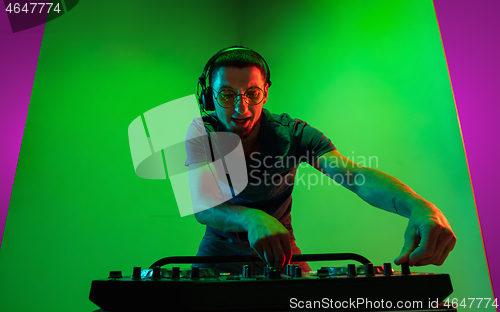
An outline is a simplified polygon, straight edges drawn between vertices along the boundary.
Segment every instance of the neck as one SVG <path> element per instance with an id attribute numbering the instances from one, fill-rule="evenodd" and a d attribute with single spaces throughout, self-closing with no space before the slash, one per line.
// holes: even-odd
<path id="1" fill-rule="evenodd" d="M 247 157 L 252 153 L 258 151 L 260 144 L 261 119 L 263 118 L 260 118 L 258 122 L 255 124 L 254 129 L 253 129 L 248 137 L 241 139 L 244 152 Z"/>

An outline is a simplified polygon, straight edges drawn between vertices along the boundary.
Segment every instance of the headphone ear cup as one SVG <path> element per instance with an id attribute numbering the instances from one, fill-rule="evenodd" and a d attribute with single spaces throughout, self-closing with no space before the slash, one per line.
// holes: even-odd
<path id="1" fill-rule="evenodd" d="M 213 99 L 213 92 L 211 87 L 207 87 L 205 92 L 202 93 L 202 96 L 204 104 L 204 109 L 207 111 L 215 111 L 215 107 Z"/>

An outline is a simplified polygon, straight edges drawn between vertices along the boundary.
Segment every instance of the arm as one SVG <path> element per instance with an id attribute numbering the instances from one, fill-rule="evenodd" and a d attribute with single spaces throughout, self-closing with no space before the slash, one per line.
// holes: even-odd
<path id="1" fill-rule="evenodd" d="M 219 196 L 219 190 L 210 170 L 205 163 L 197 163 L 189 165 L 189 177 L 192 200 L 197 221 L 218 230 L 228 232 L 248 232 L 248 236 L 250 245 L 264 261 L 273 266 L 280 269 L 286 264 L 290 263 L 291 253 L 291 248 L 288 230 L 275 218 L 260 210 L 233 204 L 229 202 L 224 202 Z M 216 172 L 213 168 L 212 170 L 216 176 Z"/>
<path id="2" fill-rule="evenodd" d="M 401 254 L 395 260 L 396 265 L 407 262 L 411 265 L 426 265 L 430 264 L 441 265 L 455 245 L 456 238 L 446 218 L 436 206 L 419 196 L 407 186 L 400 181 L 378 170 L 361 166 L 351 161 L 335 150 L 324 154 L 315 161 L 314 167 L 355 193 L 363 200 L 371 205 L 409 218 L 409 223 L 404 235 L 405 241 Z"/>

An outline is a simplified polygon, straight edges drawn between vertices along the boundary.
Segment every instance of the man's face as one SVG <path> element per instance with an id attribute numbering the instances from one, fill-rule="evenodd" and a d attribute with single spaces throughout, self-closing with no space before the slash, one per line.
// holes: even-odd
<path id="1" fill-rule="evenodd" d="M 225 128 L 225 130 L 239 135 L 241 139 L 247 138 L 251 133 L 261 116 L 263 105 L 267 100 L 268 85 L 265 78 L 257 67 L 253 66 L 244 68 L 222 67 L 215 73 L 212 87 L 215 91 L 230 90 L 238 94 L 242 94 L 248 89 L 252 87 L 257 87 L 263 90 L 265 94 L 263 101 L 259 104 L 255 105 L 248 105 L 241 95 L 236 99 L 235 106 L 228 108 L 221 107 L 217 102 L 216 95 L 216 91 L 213 95 L 216 113 L 219 119 Z"/>

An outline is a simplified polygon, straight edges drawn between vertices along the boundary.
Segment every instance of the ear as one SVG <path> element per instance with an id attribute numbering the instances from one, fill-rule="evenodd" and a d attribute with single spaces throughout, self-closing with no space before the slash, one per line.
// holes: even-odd
<path id="1" fill-rule="evenodd" d="M 265 95 L 263 103 L 264 105 L 267 101 L 268 93 L 269 84 L 267 82 L 264 89 Z"/>

